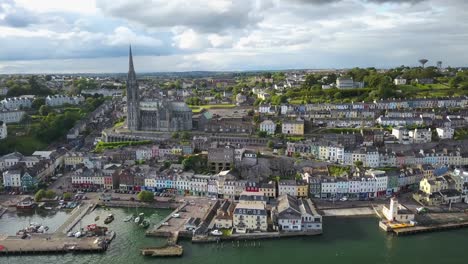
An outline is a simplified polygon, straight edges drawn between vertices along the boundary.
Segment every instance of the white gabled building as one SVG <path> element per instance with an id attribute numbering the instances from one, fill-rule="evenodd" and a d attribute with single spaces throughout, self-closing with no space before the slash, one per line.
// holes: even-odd
<path id="1" fill-rule="evenodd" d="M 264 131 L 265 132 L 269 135 L 271 135 L 275 134 L 276 126 L 276 124 L 271 120 L 266 120 L 260 123 L 260 131 Z"/>
<path id="2" fill-rule="evenodd" d="M 8 170 L 4 172 L 3 173 L 3 186 L 6 187 L 18 188 L 21 187 L 21 171 L 19 170 Z"/>
<path id="3" fill-rule="evenodd" d="M 394 84 L 397 85 L 406 85 L 407 81 L 407 80 L 399 76 L 400 77 L 396 77 L 394 80 Z"/>
<path id="4" fill-rule="evenodd" d="M 16 97 L 6 98 L 1 101 L 0 100 L 0 104 L 6 109 L 11 110 L 16 110 L 20 109 L 31 108 L 32 103 L 33 99 L 32 97 L 20 96 L 22 97 Z"/>
<path id="5" fill-rule="evenodd" d="M 65 105 L 63 104 L 77 105 L 85 101 L 85 99 L 82 95 L 77 96 L 57 95 L 50 95 L 46 97 L 45 101 L 46 105 L 54 107 Z"/>
<path id="6" fill-rule="evenodd" d="M 15 110 L 9 111 L 2 111 L 0 105 L 0 121 L 2 121 L 8 124 L 11 123 L 16 123 L 20 122 L 23 117 L 25 113 L 24 111 Z"/>
<path id="7" fill-rule="evenodd" d="M 443 127 L 439 128 L 436 128 L 436 130 L 437 134 L 440 139 L 452 139 L 454 135 L 455 130 L 453 128 L 449 127 Z"/>
<path id="8" fill-rule="evenodd" d="M 409 134 L 410 138 L 412 138 L 413 143 L 428 143 L 432 141 L 432 132 L 430 128 L 426 129 L 415 129 L 414 131 L 410 131 Z"/>

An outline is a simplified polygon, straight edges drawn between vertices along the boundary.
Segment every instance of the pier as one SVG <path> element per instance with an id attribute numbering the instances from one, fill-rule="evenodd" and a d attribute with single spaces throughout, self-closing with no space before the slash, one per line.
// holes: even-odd
<path id="1" fill-rule="evenodd" d="M 390 230 L 394 233 L 399 236 L 400 235 L 405 235 L 429 232 L 441 231 L 454 229 L 467 228 L 468 226 L 468 222 L 464 222 L 462 223 L 449 223 L 430 226 L 416 226 Z"/>
<path id="2" fill-rule="evenodd" d="M 3 207 L 0 207 L 0 219 L 8 210 L 8 209 Z"/>
<path id="3" fill-rule="evenodd" d="M 74 209 L 71 216 L 54 232 L 57 234 L 66 234 L 77 225 L 86 214 L 92 210 L 95 206 L 94 204 L 90 204 L 84 203 L 86 204 L 82 204 Z"/>
<path id="4" fill-rule="evenodd" d="M 0 241 L 0 255 L 46 254 L 63 254 L 72 252 L 75 253 L 95 253 L 104 252 L 107 248 L 107 244 L 98 243 L 100 238 L 93 237 L 75 238 L 49 236 L 34 236 L 30 239 L 22 239 L 15 237 L 7 237 L 1 240 Z"/>
<path id="5" fill-rule="evenodd" d="M 178 257 L 182 256 L 183 252 L 183 247 L 178 245 L 166 245 L 168 246 L 158 247 L 147 248 L 141 249 L 141 251 L 142 255 L 146 256 L 157 257 Z"/>

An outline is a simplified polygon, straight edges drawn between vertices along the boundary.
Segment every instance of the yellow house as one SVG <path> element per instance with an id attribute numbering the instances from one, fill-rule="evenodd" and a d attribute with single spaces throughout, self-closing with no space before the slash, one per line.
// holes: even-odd
<path id="1" fill-rule="evenodd" d="M 439 192 L 442 190 L 444 190 L 448 188 L 447 184 L 445 180 L 441 178 L 429 179 L 425 178 L 420 181 L 420 190 L 425 193 L 428 194 Z"/>
<path id="2" fill-rule="evenodd" d="M 295 121 L 287 121 L 283 122 L 282 127 L 282 133 L 286 135 L 300 135 L 300 136 L 304 135 L 304 121 L 302 120 L 297 120 Z"/>
<path id="3" fill-rule="evenodd" d="M 64 165 L 67 166 L 75 166 L 83 163 L 83 155 L 80 153 L 67 153 L 64 158 Z"/>
<path id="4" fill-rule="evenodd" d="M 305 181 L 297 181 L 297 196 L 300 198 L 304 198 L 308 197 L 308 188 L 309 186 L 307 182 Z"/>
<path id="5" fill-rule="evenodd" d="M 259 191 L 264 193 L 265 196 L 269 198 L 275 198 L 276 196 L 276 189 L 275 184 L 271 182 L 272 183 L 262 183 L 260 186 Z"/>

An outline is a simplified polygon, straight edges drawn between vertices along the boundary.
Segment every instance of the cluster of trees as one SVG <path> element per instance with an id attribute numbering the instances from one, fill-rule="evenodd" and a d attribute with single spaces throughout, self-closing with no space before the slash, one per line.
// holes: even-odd
<path id="1" fill-rule="evenodd" d="M 185 102 L 187 103 L 185 104 L 192 105 L 205 105 L 206 103 L 206 101 L 198 97 L 191 97 L 187 98 Z"/>
<path id="2" fill-rule="evenodd" d="M 180 132 L 176 132 L 172 133 L 172 137 L 173 139 L 177 139 L 190 140 L 192 137 L 190 133 L 186 131 L 185 131 L 181 133 Z"/>
<path id="3" fill-rule="evenodd" d="M 347 166 L 342 166 L 332 165 L 328 167 L 329 174 L 336 177 L 337 176 L 341 176 L 346 173 L 347 174 L 349 175 L 351 168 Z"/>
<path id="4" fill-rule="evenodd" d="M 453 78 L 449 80 L 449 84 L 450 88 L 456 89 L 460 89 L 466 91 L 468 91 L 468 71 L 460 71 L 462 72 L 458 72 Z"/>
<path id="5" fill-rule="evenodd" d="M 79 78 L 74 80 L 73 80 L 71 93 L 74 94 L 79 94 L 84 90 L 90 90 L 97 89 L 99 85 L 98 84 L 95 80 L 91 79 L 83 78 Z"/>
<path id="6" fill-rule="evenodd" d="M 204 155 L 192 155 L 185 157 L 182 161 L 182 163 L 184 171 L 188 171 L 192 170 L 196 173 L 200 173 L 207 172 L 207 157 Z"/>
<path id="7" fill-rule="evenodd" d="M 137 196 L 138 200 L 145 202 L 150 202 L 154 201 L 154 193 L 149 191 L 140 191 Z"/>
<path id="8" fill-rule="evenodd" d="M 51 199 L 55 197 L 56 195 L 54 191 L 50 190 L 45 191 L 44 189 L 41 189 L 37 191 L 34 197 L 35 201 L 38 202 L 42 200 L 44 198 Z"/>
<path id="9" fill-rule="evenodd" d="M 51 90 L 47 88 L 45 84 L 39 82 L 36 76 L 30 76 L 27 83 L 22 83 L 15 79 L 11 79 L 6 82 L 6 86 L 9 88 L 7 95 L 9 97 L 14 97 L 24 95 L 37 95 L 42 96 L 46 95 L 53 94 Z"/>
<path id="10" fill-rule="evenodd" d="M 36 137 L 44 142 L 52 142 L 59 139 L 65 135 L 68 131 L 68 130 L 72 128 L 76 122 L 82 118 L 82 114 L 81 116 L 80 113 L 73 111 L 67 111 L 62 114 L 57 114 L 54 112 L 48 113 L 48 115 L 40 122 L 39 126 L 35 131 Z"/>

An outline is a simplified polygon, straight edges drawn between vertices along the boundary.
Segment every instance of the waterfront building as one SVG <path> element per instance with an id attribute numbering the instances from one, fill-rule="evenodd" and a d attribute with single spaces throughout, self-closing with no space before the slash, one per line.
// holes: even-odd
<path id="1" fill-rule="evenodd" d="M 322 230 L 322 217 L 317 212 L 310 199 L 303 199 L 294 197 L 287 194 L 278 197 L 278 204 L 272 212 L 273 223 L 278 227 L 279 231 L 288 232 L 297 232 L 304 231 L 302 232 Z"/>
<path id="2" fill-rule="evenodd" d="M 222 229 L 220 228 L 227 229 L 231 229 L 233 226 L 233 217 L 236 206 L 234 203 L 228 200 L 224 200 L 221 205 L 219 209 L 217 210 L 216 215 L 214 218 L 214 226 L 217 228 Z"/>
<path id="3" fill-rule="evenodd" d="M 257 203 L 251 203 L 247 204 L 241 202 L 236 205 L 233 216 L 233 227 L 236 233 L 246 233 L 252 231 L 256 231 L 267 232 L 267 218 L 268 216 L 267 211 L 264 205 Z"/>
<path id="4" fill-rule="evenodd" d="M 413 213 L 405 207 L 403 205 L 399 204 L 397 199 L 393 197 L 393 198 L 390 199 L 390 204 L 389 206 L 385 205 L 383 207 L 382 212 L 384 216 L 388 221 L 395 222 L 400 222 L 405 223 L 409 222 L 414 221 L 415 217 L 415 214 Z"/>

